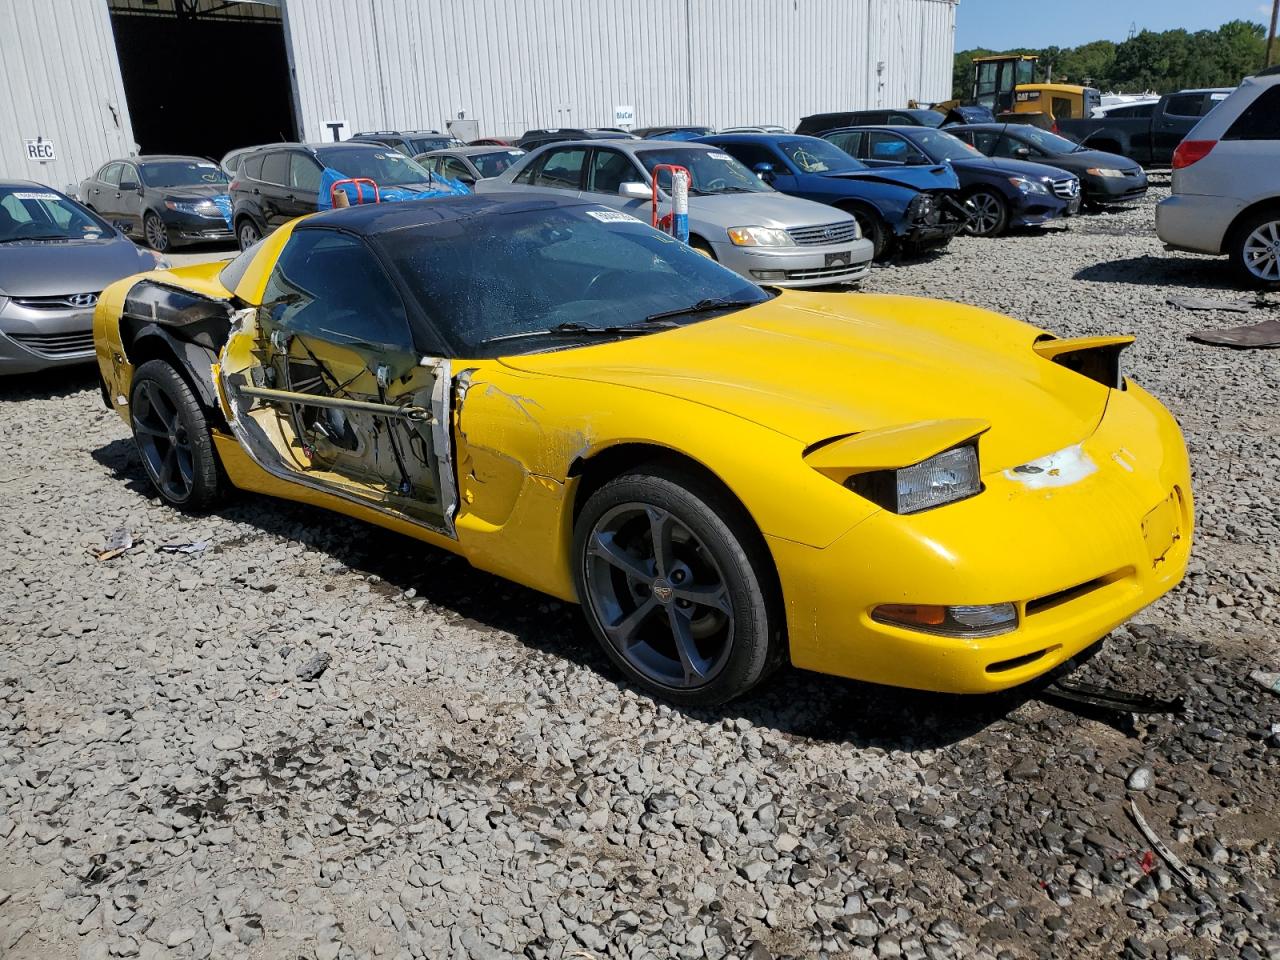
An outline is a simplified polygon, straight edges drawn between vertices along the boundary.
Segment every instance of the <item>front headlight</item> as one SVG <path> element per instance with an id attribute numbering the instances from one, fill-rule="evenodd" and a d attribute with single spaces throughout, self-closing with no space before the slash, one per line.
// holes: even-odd
<path id="1" fill-rule="evenodd" d="M 169 270 L 172 266 L 171 261 L 163 255 L 153 250 L 144 251 L 151 256 L 155 262 L 154 269 L 161 270 Z"/>
<path id="2" fill-rule="evenodd" d="M 1091 175 L 1107 178 L 1122 178 L 1126 175 L 1120 170 L 1111 168 L 1088 168 L 1087 173 Z"/>
<path id="3" fill-rule="evenodd" d="M 895 470 L 879 471 L 851 476 L 845 483 L 851 490 L 898 514 L 911 514 L 971 497 L 982 491 L 976 443 L 970 442 L 938 454 L 920 463 Z"/>
<path id="4" fill-rule="evenodd" d="M 758 226 L 729 227 L 727 233 L 732 243 L 738 246 L 794 246 L 796 241 L 783 229 Z"/>
<path id="5" fill-rule="evenodd" d="M 1008 179 L 1011 184 L 1020 191 L 1025 194 L 1034 194 L 1047 195 L 1051 192 L 1046 185 L 1040 182 L 1021 177 L 1009 177 Z"/>
<path id="6" fill-rule="evenodd" d="M 1012 631 L 1018 627 L 1018 612 L 1014 603 L 1002 603 L 979 605 L 955 605 L 951 606 L 893 603 L 879 605 L 872 610 L 872 618 L 880 622 L 928 633 L 973 638 L 985 638 Z"/>
<path id="7" fill-rule="evenodd" d="M 168 209 L 192 215 L 206 217 L 221 217 L 221 213 L 217 205 L 212 200 L 205 200 L 194 202 L 166 200 L 165 205 Z"/>

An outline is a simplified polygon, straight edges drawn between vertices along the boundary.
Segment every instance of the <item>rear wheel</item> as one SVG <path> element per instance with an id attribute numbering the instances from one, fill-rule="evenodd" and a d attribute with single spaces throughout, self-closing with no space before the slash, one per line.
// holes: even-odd
<path id="1" fill-rule="evenodd" d="M 240 250 L 246 250 L 261 239 L 261 232 L 251 217 L 246 216 L 241 221 L 236 231 Z"/>
<path id="2" fill-rule="evenodd" d="M 158 215 L 149 211 L 144 218 L 144 236 L 149 248 L 162 253 L 170 249 L 171 243 L 166 224 Z"/>
<path id="3" fill-rule="evenodd" d="M 152 360 L 141 365 L 133 377 L 130 399 L 130 420 L 136 444 L 148 476 L 164 500 L 177 507 L 195 510 L 207 509 L 219 500 L 226 486 L 223 473 L 214 451 L 210 429 L 204 412 L 187 382 L 170 364 L 162 360 Z"/>
<path id="4" fill-rule="evenodd" d="M 1280 210 L 1274 209 L 1257 214 L 1246 221 L 1237 229 L 1231 252 L 1232 263 L 1239 275 L 1248 283 L 1268 289 L 1280 289 Z"/>
<path id="5" fill-rule="evenodd" d="M 745 519 L 719 512 L 710 505 L 724 496 L 703 479 L 691 473 L 651 465 L 613 479 L 589 498 L 575 525 L 575 581 L 585 614 L 606 655 L 633 681 L 671 702 L 688 706 L 714 706 L 742 694 L 759 682 L 781 660 L 781 616 L 771 598 L 772 573 L 767 554 Z"/>
<path id="6" fill-rule="evenodd" d="M 966 207 L 969 213 L 969 220 L 964 231 L 971 236 L 986 237 L 1000 236 L 1008 225 L 1008 204 L 997 192 L 983 188 L 972 192 L 966 199 Z"/>

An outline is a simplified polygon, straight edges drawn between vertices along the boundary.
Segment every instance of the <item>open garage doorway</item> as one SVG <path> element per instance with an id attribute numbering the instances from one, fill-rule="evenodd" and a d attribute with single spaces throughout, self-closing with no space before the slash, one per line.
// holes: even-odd
<path id="1" fill-rule="evenodd" d="M 217 160 L 232 148 L 297 138 L 284 29 L 277 0 L 107 0 L 135 138 L 142 154 L 170 153 L 202 156 Z"/>

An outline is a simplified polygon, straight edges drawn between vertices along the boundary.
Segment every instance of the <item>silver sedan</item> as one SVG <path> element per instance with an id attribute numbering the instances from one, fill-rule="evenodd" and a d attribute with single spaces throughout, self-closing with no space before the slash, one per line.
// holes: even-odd
<path id="1" fill-rule="evenodd" d="M 0 375 L 26 373 L 94 360 L 92 324 L 94 307 L 102 289 L 119 278 L 169 265 L 161 255 L 140 248 L 86 208 L 48 186 L 22 181 L 0 181 Z"/>
<path id="2" fill-rule="evenodd" d="M 687 169 L 691 177 L 688 218 L 691 245 L 747 278 L 759 283 L 785 287 L 803 287 L 856 282 L 868 275 L 874 250 L 871 242 L 862 237 L 855 219 L 843 210 L 776 192 L 728 154 L 711 146 L 675 141 L 607 141 L 559 142 L 531 152 L 498 177 L 479 181 L 475 188 L 480 193 L 525 188 L 572 195 L 619 209 L 647 222 L 651 219 L 652 169 L 670 163 Z M 665 199 L 670 182 L 669 170 L 658 170 L 663 213 L 670 208 Z"/>

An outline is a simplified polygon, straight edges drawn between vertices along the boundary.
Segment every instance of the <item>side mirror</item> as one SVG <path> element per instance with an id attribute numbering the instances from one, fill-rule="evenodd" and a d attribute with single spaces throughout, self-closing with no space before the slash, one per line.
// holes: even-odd
<path id="1" fill-rule="evenodd" d="M 477 179 L 469 173 L 460 173 L 457 178 L 458 181 L 469 186 L 473 186 Z"/>
<path id="2" fill-rule="evenodd" d="M 617 192 L 619 196 L 629 199 L 648 200 L 652 199 L 652 192 L 651 187 L 643 183 L 632 181 L 620 182 Z"/>
<path id="3" fill-rule="evenodd" d="M 753 171 L 763 182 L 769 182 L 775 177 L 775 170 L 773 164 L 766 162 L 759 162 L 752 167 Z"/>
<path id="4" fill-rule="evenodd" d="M 1026 159 L 1032 157 L 1032 152 L 1027 146 L 1022 146 L 1015 149 L 1014 156 L 1020 159 Z"/>
<path id="5" fill-rule="evenodd" d="M 120 192 L 141 192 L 141 185 L 136 181 L 122 181 L 119 185 Z"/>

